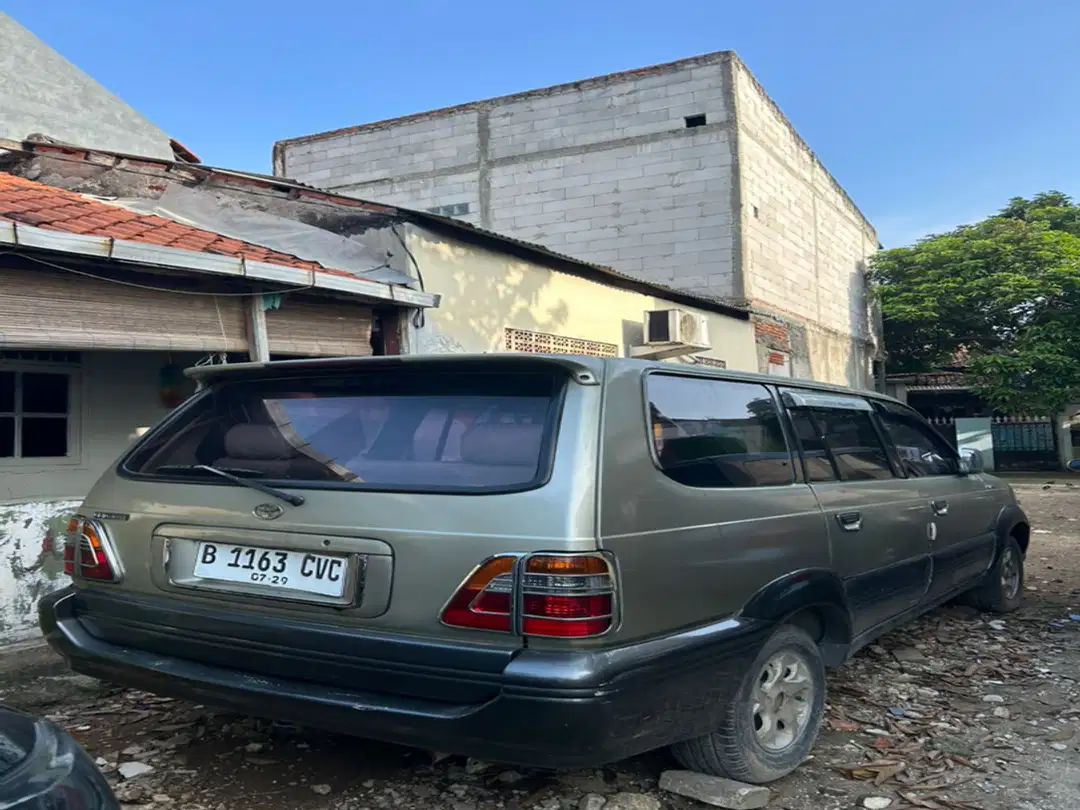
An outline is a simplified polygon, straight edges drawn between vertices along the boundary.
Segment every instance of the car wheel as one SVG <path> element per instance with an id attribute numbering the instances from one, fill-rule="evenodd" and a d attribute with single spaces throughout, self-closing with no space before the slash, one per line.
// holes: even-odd
<path id="1" fill-rule="evenodd" d="M 1024 561 L 1023 554 L 1016 539 L 1010 536 L 1002 547 L 994 567 L 987 576 L 983 584 L 977 588 L 974 594 L 977 607 L 984 611 L 1004 614 L 1015 611 L 1020 606 L 1022 599 L 1024 575 Z"/>
<path id="2" fill-rule="evenodd" d="M 672 753 L 679 763 L 690 770 L 754 784 L 765 784 L 786 776 L 802 763 L 814 745 L 820 728 L 825 700 L 825 670 L 817 644 L 803 629 L 787 625 L 779 628 L 766 642 L 751 668 L 746 672 L 732 701 L 726 708 L 721 726 L 711 733 L 673 746 Z"/>

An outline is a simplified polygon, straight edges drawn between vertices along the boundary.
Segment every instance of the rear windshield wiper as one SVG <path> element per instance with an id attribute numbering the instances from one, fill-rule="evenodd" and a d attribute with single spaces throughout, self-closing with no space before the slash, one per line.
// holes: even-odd
<path id="1" fill-rule="evenodd" d="M 306 502 L 304 497 L 284 491 L 233 473 L 242 473 L 248 475 L 262 475 L 259 471 L 240 468 L 223 468 L 205 464 L 178 465 L 166 465 L 156 468 L 156 472 L 204 471 L 228 480 L 233 483 L 250 488 L 268 495 L 282 500 L 294 506 L 300 506 Z"/>

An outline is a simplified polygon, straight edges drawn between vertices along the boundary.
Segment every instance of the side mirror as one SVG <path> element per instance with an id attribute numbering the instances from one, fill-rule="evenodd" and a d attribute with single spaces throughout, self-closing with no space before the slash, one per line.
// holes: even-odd
<path id="1" fill-rule="evenodd" d="M 1068 463 L 1067 467 L 1069 471 L 1074 472 L 1080 472 L 1080 459 L 1074 459 Z"/>
<path id="2" fill-rule="evenodd" d="M 984 469 L 984 464 L 982 454 L 977 450 L 973 448 L 960 448 L 960 467 L 959 471 L 960 475 L 968 475 L 981 473 Z"/>

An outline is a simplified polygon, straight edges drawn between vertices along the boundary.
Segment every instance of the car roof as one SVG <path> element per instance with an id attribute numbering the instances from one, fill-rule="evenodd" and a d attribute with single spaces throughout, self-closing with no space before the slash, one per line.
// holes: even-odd
<path id="1" fill-rule="evenodd" d="M 490 353 L 456 353 L 323 358 L 195 366 L 186 370 L 188 376 L 204 384 L 235 379 L 272 378 L 282 376 L 305 375 L 310 372 L 347 370 L 376 367 L 436 367 L 440 365 L 466 365 L 480 368 L 506 366 L 512 364 L 558 365 L 570 371 L 582 383 L 595 383 L 605 375 L 605 368 L 672 373 L 823 391 L 869 397 L 880 400 L 898 402 L 893 398 L 875 391 L 858 389 L 815 381 L 724 369 L 701 365 L 626 358 L 602 358 L 578 355 L 539 354 L 507 352 Z"/>

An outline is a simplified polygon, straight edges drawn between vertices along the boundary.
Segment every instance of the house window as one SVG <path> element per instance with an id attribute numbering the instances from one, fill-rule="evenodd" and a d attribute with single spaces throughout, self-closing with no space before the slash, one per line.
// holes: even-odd
<path id="1" fill-rule="evenodd" d="M 0 461 L 40 459 L 66 459 L 76 455 L 73 446 L 73 375 L 71 371 L 42 365 L 38 367 L 10 368 L 0 367 Z"/>
<path id="2" fill-rule="evenodd" d="M 548 333 L 542 333 L 519 329 L 507 328 L 505 332 L 505 343 L 507 351 L 527 353 L 583 355 L 598 357 L 618 357 L 620 354 L 619 345 L 578 338 L 567 337 Z"/>

